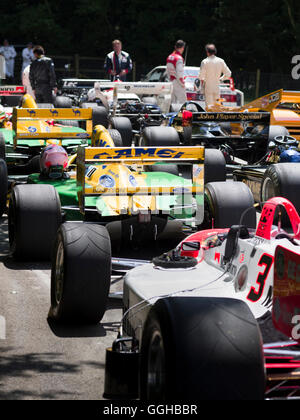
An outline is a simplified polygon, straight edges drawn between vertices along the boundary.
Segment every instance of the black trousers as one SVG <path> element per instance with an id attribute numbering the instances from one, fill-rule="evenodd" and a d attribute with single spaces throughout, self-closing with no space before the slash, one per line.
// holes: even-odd
<path id="1" fill-rule="evenodd" d="M 38 103 L 48 103 L 52 104 L 53 102 L 52 89 L 50 86 L 46 85 L 42 85 L 37 87 L 36 87 L 35 91 L 36 101 Z"/>

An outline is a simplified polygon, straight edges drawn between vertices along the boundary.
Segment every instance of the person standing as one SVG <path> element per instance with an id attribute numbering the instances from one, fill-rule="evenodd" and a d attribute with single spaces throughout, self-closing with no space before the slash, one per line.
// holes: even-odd
<path id="1" fill-rule="evenodd" d="M 199 78 L 204 89 L 206 107 L 214 104 L 220 97 L 220 91 L 219 86 L 221 81 L 228 79 L 231 75 L 231 71 L 226 64 L 224 60 L 216 56 L 217 51 L 214 44 L 206 44 L 205 49 L 208 57 L 201 61 L 199 74 Z"/>
<path id="2" fill-rule="evenodd" d="M 23 73 L 24 69 L 29 65 L 31 64 L 31 63 L 34 59 L 35 58 L 33 52 L 33 44 L 34 43 L 30 42 L 26 45 L 28 46 L 22 50 L 22 56 L 23 60 L 21 73 Z"/>
<path id="3" fill-rule="evenodd" d="M 178 40 L 175 44 L 175 48 L 172 54 L 167 57 L 167 73 L 169 80 L 173 83 L 173 88 L 171 100 L 171 103 L 178 103 L 182 104 L 187 101 L 184 77 L 184 61 L 183 54 L 185 47 L 186 43 L 182 40 Z"/>
<path id="4" fill-rule="evenodd" d="M 127 75 L 129 73 L 132 71 L 132 61 L 128 53 L 122 50 L 122 44 L 120 40 L 114 40 L 112 43 L 113 51 L 108 54 L 105 59 L 104 67 L 110 78 L 112 82 L 118 78 L 122 81 L 126 81 Z"/>
<path id="5" fill-rule="evenodd" d="M 17 55 L 14 46 L 10 45 L 7 39 L 3 40 L 3 45 L 4 46 L 0 47 L 0 54 L 4 55 L 6 67 L 6 79 L 8 79 L 8 82 L 13 82 L 14 76 L 14 63 L 16 55 Z"/>
<path id="6" fill-rule="evenodd" d="M 26 89 L 26 93 L 29 94 L 35 99 L 35 96 L 30 83 L 29 76 L 30 69 L 30 65 L 27 65 L 23 71 L 22 74 L 22 84 L 25 88 Z"/>
<path id="7" fill-rule="evenodd" d="M 53 101 L 52 90 L 56 95 L 57 91 L 56 75 L 55 73 L 54 64 L 51 58 L 45 56 L 44 50 L 42 46 L 34 46 L 33 53 L 36 59 L 30 64 L 29 78 L 32 89 L 38 103 L 52 103 Z"/>

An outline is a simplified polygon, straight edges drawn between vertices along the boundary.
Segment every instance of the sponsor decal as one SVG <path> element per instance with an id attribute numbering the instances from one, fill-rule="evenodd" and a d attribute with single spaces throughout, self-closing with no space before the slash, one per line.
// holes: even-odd
<path id="1" fill-rule="evenodd" d="M 104 187 L 107 188 L 113 188 L 115 185 L 115 180 L 109 175 L 102 175 L 99 179 L 99 184 Z"/>
<path id="2" fill-rule="evenodd" d="M 30 126 L 27 128 L 30 133 L 35 133 L 37 130 L 37 128 L 32 126 Z"/>
<path id="3" fill-rule="evenodd" d="M 178 159 L 184 155 L 184 152 L 179 152 L 175 150 L 164 148 L 166 149 L 149 148 L 145 149 L 141 148 L 125 148 L 127 149 L 112 150 L 98 154 L 94 155 L 93 159 L 111 159 L 134 158 L 169 158 Z"/>
<path id="4" fill-rule="evenodd" d="M 130 184 L 134 187 L 137 187 L 138 185 L 137 181 L 133 175 L 131 175 L 133 174 L 129 175 L 129 180 Z"/>
<path id="5" fill-rule="evenodd" d="M 58 116 L 58 112 L 59 111 L 55 110 L 50 109 L 50 113 L 51 113 L 53 117 L 56 116 Z"/>
<path id="6" fill-rule="evenodd" d="M 76 117 L 81 115 L 81 111 L 78 109 L 72 109 L 72 110 Z"/>

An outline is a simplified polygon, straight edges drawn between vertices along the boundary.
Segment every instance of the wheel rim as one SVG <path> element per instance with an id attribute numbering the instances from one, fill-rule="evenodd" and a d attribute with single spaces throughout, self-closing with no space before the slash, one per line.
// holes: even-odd
<path id="1" fill-rule="evenodd" d="M 270 178 L 266 178 L 263 183 L 262 188 L 262 201 L 265 202 L 276 195 L 275 192 L 274 185 L 271 179 Z"/>
<path id="2" fill-rule="evenodd" d="M 55 273 L 55 299 L 57 304 L 59 304 L 62 298 L 63 290 L 64 267 L 64 248 L 63 243 L 64 242 L 60 241 L 57 250 L 56 258 Z"/>
<path id="3" fill-rule="evenodd" d="M 160 332 L 157 329 L 153 334 L 150 343 L 148 355 L 147 384 L 147 398 L 150 400 L 155 400 L 164 398 L 165 394 L 166 381 L 165 362 L 165 358 L 163 340 Z"/>

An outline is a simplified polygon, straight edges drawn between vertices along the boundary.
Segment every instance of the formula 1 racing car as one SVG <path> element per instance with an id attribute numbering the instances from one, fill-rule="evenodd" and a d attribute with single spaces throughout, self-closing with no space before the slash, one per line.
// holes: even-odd
<path id="1" fill-rule="evenodd" d="M 89 109 L 82 110 L 80 109 L 57 109 L 53 108 L 45 109 L 39 109 L 35 101 L 30 95 L 26 94 L 21 96 L 17 87 L 9 87 L 10 89 L 6 94 L 8 87 L 1 87 L 0 92 L 4 88 L 5 98 L 11 98 L 20 97 L 21 107 L 4 108 L 2 118 L 0 122 L 0 158 L 6 160 L 8 167 L 10 173 L 29 173 L 36 169 L 36 157 L 45 145 L 52 143 L 59 143 L 67 150 L 69 154 L 74 153 L 79 144 L 87 143 L 87 138 L 91 138 L 93 110 Z M 78 127 L 78 121 L 85 121 L 86 125 L 85 129 Z"/>
<path id="2" fill-rule="evenodd" d="M 135 267 L 125 275 L 123 298 L 124 309 L 119 336 L 106 353 L 106 376 L 104 397 L 109 398 L 139 398 L 148 400 L 183 399 L 188 400 L 211 399 L 263 399 L 266 392 L 272 393 L 274 381 L 278 380 L 280 363 L 272 363 L 277 354 L 283 355 L 284 351 L 279 344 L 270 344 L 270 339 L 278 340 L 271 318 L 274 284 L 273 280 L 275 251 L 277 247 L 299 253 L 300 237 L 299 233 L 300 219 L 294 207 L 287 199 L 273 198 L 265 204 L 256 230 L 247 228 L 243 220 L 247 213 L 255 213 L 254 207 L 248 207 L 241 216 L 239 224 L 226 229 L 212 229 L 196 232 L 185 239 L 173 250 L 153 259 L 151 263 L 112 259 L 112 268 L 124 270 Z M 66 224 L 61 226 L 57 237 L 51 275 L 51 308 L 48 315 L 58 321 L 67 320 L 96 321 L 95 313 L 97 309 L 99 321 L 105 310 L 107 301 L 111 263 L 109 259 L 109 239 L 104 229 L 83 225 Z M 288 300 L 293 315 L 299 311 L 299 296 L 290 302 L 288 296 L 300 294 L 296 283 L 298 266 L 293 263 L 293 268 L 277 256 L 276 262 L 277 276 L 286 279 L 283 284 L 276 284 L 275 301 L 275 316 L 282 332 L 287 334 L 291 329 L 291 325 L 280 309 Z M 272 223 L 278 206 L 283 206 L 289 215 L 293 232 L 288 233 Z M 294 356 L 294 363 L 282 362 L 285 369 L 292 370 L 300 365 L 297 359 L 298 351 Z M 300 391 L 300 374 L 295 370 L 288 377 L 298 379 L 295 383 Z M 88 255 L 81 254 L 79 245 L 75 246 L 84 235 L 81 247 L 89 247 Z M 293 279 L 292 289 L 288 284 L 286 275 Z M 263 349 L 261 331 L 266 344 Z M 89 278 L 89 286 L 83 278 Z M 266 386 L 265 367 L 268 381 Z M 291 340 L 288 345 L 297 344 Z"/>
<path id="3" fill-rule="evenodd" d="M 293 137 L 281 135 L 283 136 L 277 136 L 269 143 L 266 155 L 258 162 L 254 165 L 242 165 L 237 169 L 233 169 L 233 179 L 237 181 L 241 181 L 247 184 L 253 193 L 254 198 L 257 203 L 264 203 L 269 199 L 276 196 L 284 197 L 290 200 L 294 205 L 299 213 L 300 211 L 300 199 L 299 195 L 300 177 L 300 156 L 298 140 Z"/>
<path id="4" fill-rule="evenodd" d="M 259 325 L 263 332 L 264 324 L 270 328 L 270 313 L 272 309 L 274 257 L 277 246 L 296 251 L 298 255 L 300 218 L 291 203 L 281 198 L 274 198 L 265 205 L 256 231 L 249 230 L 244 225 L 234 226 L 226 230 L 213 230 L 197 233 L 184 240 L 175 251 L 154 259 L 152 264 L 140 266 L 127 273 L 124 280 L 124 302 L 123 333 L 107 352 L 107 375 L 106 394 L 122 389 L 115 386 L 114 377 L 112 366 L 114 352 L 123 354 L 126 359 L 126 340 L 131 341 L 133 352 L 140 353 L 140 367 L 137 371 L 140 379 L 140 396 L 143 400 L 181 398 L 194 400 L 201 399 L 254 399 L 263 398 L 265 392 L 271 392 L 273 380 L 278 380 L 279 371 L 272 362 L 272 355 L 276 357 L 275 344 L 267 346 L 266 358 L 263 357 Z M 293 234 L 289 234 L 274 226 L 273 219 L 277 206 L 284 206 L 288 211 L 293 228 Z M 286 287 L 277 284 L 280 296 L 286 296 Z M 290 293 L 298 303 L 293 309 L 300 307 L 295 287 Z M 299 374 L 294 370 L 294 385 L 300 385 Z M 267 387 L 265 380 L 265 367 L 269 367 Z M 277 316 L 282 322 L 284 315 L 279 309 Z M 293 366 L 286 363 L 285 368 L 291 371 Z M 281 272 L 288 268 L 281 267 Z"/>
<path id="5" fill-rule="evenodd" d="M 80 147 L 77 154 L 76 167 L 72 166 L 58 178 L 50 178 L 41 174 L 31 174 L 24 185 L 16 185 L 10 194 L 9 213 L 9 237 L 12 254 L 19 258 L 49 258 L 56 232 L 63 220 L 82 220 L 106 225 L 115 251 L 122 242 L 132 243 L 174 241 L 183 236 L 182 227 L 196 228 L 204 224 L 220 226 L 230 225 L 249 204 L 253 203 L 253 198 L 248 188 L 243 183 L 233 183 L 229 186 L 224 182 L 210 183 L 204 198 L 205 167 L 209 169 L 209 164 L 204 157 L 204 147 L 141 147 L 133 148 L 115 147 L 116 139 L 112 140 L 110 132 L 101 126 L 96 126 L 93 131 L 92 141 L 93 147 Z M 193 169 L 186 178 L 167 168 L 171 162 L 171 167 L 193 165 Z M 171 139 L 176 131 L 170 127 L 163 127 Z M 214 181 L 223 181 L 226 175 L 224 170 L 220 179 Z M 214 176 L 219 173 L 214 165 Z M 242 196 L 245 202 L 239 202 Z"/>

